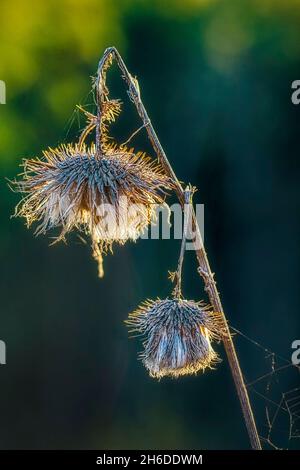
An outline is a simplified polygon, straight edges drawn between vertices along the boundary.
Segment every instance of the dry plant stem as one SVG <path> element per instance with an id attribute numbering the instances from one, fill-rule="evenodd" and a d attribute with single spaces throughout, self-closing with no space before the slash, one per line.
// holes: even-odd
<path id="1" fill-rule="evenodd" d="M 199 273 L 203 279 L 211 304 L 215 312 L 219 312 L 222 316 L 224 324 L 224 331 L 223 342 L 234 381 L 241 406 L 252 449 L 261 450 L 261 445 L 246 386 L 243 377 L 226 317 L 222 305 L 219 294 L 203 243 L 200 231 L 194 210 L 192 208 L 193 228 L 196 235 L 196 239 L 201 247 L 195 250 L 199 266 Z M 137 80 L 131 76 L 124 62 L 116 48 L 112 47 L 105 50 L 102 61 L 106 62 L 107 59 L 115 58 L 124 79 L 127 83 L 129 88 L 129 96 L 134 103 L 146 129 L 150 140 L 160 162 L 163 166 L 167 175 L 173 179 L 176 193 L 182 205 L 185 203 L 184 197 L 185 193 L 161 145 L 143 104 L 141 100 L 139 88 Z"/>
<path id="2" fill-rule="evenodd" d="M 109 94 L 105 84 L 106 76 L 106 71 L 110 64 L 112 58 L 111 54 L 107 54 L 105 53 L 99 62 L 98 66 L 96 82 L 95 83 L 96 94 L 97 110 L 96 133 L 96 154 L 98 158 L 101 158 L 102 154 L 101 141 L 102 143 L 101 127 L 102 105 L 105 97 Z"/>
<path id="3" fill-rule="evenodd" d="M 187 186 L 184 193 L 184 223 L 182 239 L 177 269 L 175 274 L 176 278 L 176 284 L 173 293 L 174 297 L 178 298 L 182 298 L 182 269 L 187 238 L 188 236 L 188 231 L 190 220 L 191 213 L 192 209 L 192 190 L 190 186 Z"/>

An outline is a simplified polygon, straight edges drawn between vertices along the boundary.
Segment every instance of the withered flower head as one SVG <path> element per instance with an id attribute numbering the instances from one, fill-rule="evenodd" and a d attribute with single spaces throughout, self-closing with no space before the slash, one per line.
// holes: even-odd
<path id="1" fill-rule="evenodd" d="M 149 300 L 145 302 L 134 312 L 130 314 L 127 322 L 132 332 L 136 332 L 143 337 L 144 352 L 140 356 L 151 377 L 160 378 L 164 376 L 176 377 L 189 374 L 193 374 L 211 367 L 219 360 L 211 345 L 211 339 L 218 339 L 220 335 L 220 319 L 218 314 L 213 313 L 201 302 L 175 298 L 162 300 Z"/>
<path id="2" fill-rule="evenodd" d="M 135 240 L 155 216 L 154 204 L 162 203 L 165 190 L 170 188 L 170 181 L 163 173 L 160 166 L 141 153 L 135 153 L 122 147 L 106 144 L 100 158 L 93 143 L 90 147 L 72 144 L 44 151 L 42 159 L 29 159 L 24 161 L 23 179 L 16 182 L 17 190 L 26 194 L 17 207 L 16 214 L 25 217 L 29 227 L 35 221 L 40 221 L 35 234 L 41 234 L 54 227 L 61 227 L 61 233 L 57 240 L 64 238 L 66 234 L 75 228 L 86 232 L 91 235 L 94 257 L 100 261 L 99 274 L 102 275 L 102 254 L 116 242 L 122 244 L 130 239 Z"/>
<path id="3" fill-rule="evenodd" d="M 164 174 L 160 165 L 153 161 L 142 152 L 136 153 L 122 145 L 113 144 L 109 132 L 109 126 L 121 112 L 121 100 L 109 100 L 109 90 L 106 84 L 106 73 L 112 62 L 113 54 L 107 54 L 100 60 L 94 86 L 97 110 L 95 115 L 77 106 L 85 115 L 87 122 L 77 144 L 63 145 L 43 152 L 43 159 L 24 159 L 23 180 L 14 182 L 17 191 L 26 194 L 16 209 L 16 215 L 25 217 L 28 227 L 35 221 L 40 221 L 35 234 L 44 233 L 51 228 L 60 227 L 62 231 L 56 240 L 64 239 L 67 233 L 76 228 L 90 235 L 92 242 L 93 255 L 98 261 L 99 277 L 103 276 L 102 254 L 112 249 L 113 242 L 123 244 L 128 240 L 134 240 L 138 238 L 149 223 L 155 218 L 156 210 L 155 204 L 163 203 L 165 192 L 173 186 L 169 177 Z M 84 141 L 93 130 L 95 130 L 95 143 L 87 146 Z"/>

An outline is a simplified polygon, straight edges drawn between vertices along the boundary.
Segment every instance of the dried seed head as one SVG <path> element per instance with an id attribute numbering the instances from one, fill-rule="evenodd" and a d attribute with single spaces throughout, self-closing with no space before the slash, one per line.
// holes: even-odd
<path id="1" fill-rule="evenodd" d="M 203 303 L 174 298 L 165 300 L 147 301 L 140 306 L 136 311 L 129 315 L 128 325 L 131 327 L 131 331 L 142 335 L 143 339 L 144 350 L 141 356 L 143 362 L 152 377 L 159 378 L 165 376 L 177 377 L 182 375 L 193 374 L 211 367 L 219 360 L 211 345 L 211 338 L 219 339 L 221 332 L 221 323 L 219 315 L 211 312 Z"/>
<path id="2" fill-rule="evenodd" d="M 16 208 L 16 215 L 25 217 L 28 227 L 35 221 L 40 221 L 35 234 L 41 234 L 54 227 L 62 227 L 58 240 L 63 239 L 74 227 L 91 235 L 94 256 L 101 264 L 102 254 L 115 242 L 123 244 L 129 239 L 135 240 L 139 236 L 155 215 L 154 205 L 163 202 L 164 192 L 172 187 L 169 178 L 163 174 L 161 167 L 143 154 L 112 145 L 105 145 L 105 151 L 99 159 L 94 145 L 88 148 L 84 144 L 63 146 L 43 152 L 44 159 L 29 159 L 24 161 L 23 180 L 14 182 L 18 191 L 26 195 Z"/>

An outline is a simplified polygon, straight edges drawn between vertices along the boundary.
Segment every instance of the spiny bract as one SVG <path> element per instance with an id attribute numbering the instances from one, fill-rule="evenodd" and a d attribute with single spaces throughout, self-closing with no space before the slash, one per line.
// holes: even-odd
<path id="1" fill-rule="evenodd" d="M 91 237 L 94 257 L 99 261 L 99 276 L 103 275 L 102 266 L 102 254 L 116 242 L 122 244 L 128 239 L 135 240 L 155 216 L 155 204 L 162 203 L 165 191 L 171 188 L 170 179 L 164 175 L 160 166 L 142 153 L 137 153 L 116 145 L 106 145 L 99 158 L 94 143 L 89 147 L 69 144 L 42 152 L 45 158 L 24 160 L 23 180 L 15 182 L 18 191 L 26 194 L 16 209 L 16 215 L 25 217 L 29 227 L 34 221 L 40 221 L 35 234 L 41 234 L 54 227 L 62 227 L 58 240 L 63 239 L 68 232 L 75 228 L 87 232 Z"/>
<path id="2" fill-rule="evenodd" d="M 219 315 L 211 312 L 202 302 L 173 298 L 162 300 L 149 300 L 145 302 L 134 312 L 130 314 L 127 323 L 132 331 L 142 335 L 143 339 L 144 350 L 141 356 L 143 362 L 152 377 L 172 376 L 176 377 L 188 374 L 193 374 L 212 366 L 219 360 L 211 345 L 211 338 L 220 338 L 221 324 Z"/>

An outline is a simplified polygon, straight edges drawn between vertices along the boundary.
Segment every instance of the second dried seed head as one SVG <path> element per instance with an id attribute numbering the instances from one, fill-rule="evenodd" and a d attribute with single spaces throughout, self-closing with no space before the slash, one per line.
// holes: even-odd
<path id="1" fill-rule="evenodd" d="M 196 373 L 212 367 L 218 362 L 218 357 L 211 345 L 211 339 L 219 338 L 220 328 L 220 318 L 201 302 L 196 302 L 189 300 L 172 298 L 161 300 L 149 300 L 145 302 L 134 312 L 129 315 L 128 323 L 132 332 L 136 332 L 143 337 L 144 350 L 141 354 L 142 361 L 152 377 L 160 378 L 166 376 L 178 377 L 184 375 Z"/>

